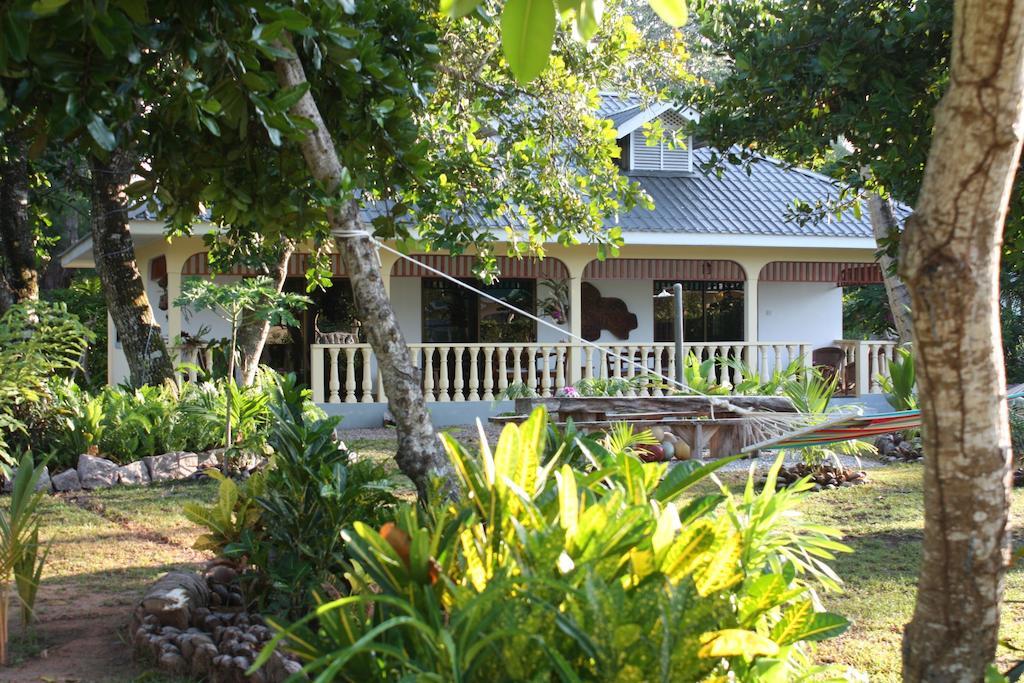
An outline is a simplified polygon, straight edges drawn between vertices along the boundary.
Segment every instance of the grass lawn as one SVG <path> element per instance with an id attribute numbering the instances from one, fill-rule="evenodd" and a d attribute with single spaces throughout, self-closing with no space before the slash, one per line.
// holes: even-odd
<path id="1" fill-rule="evenodd" d="M 921 465 L 894 465 L 869 471 L 872 484 L 817 493 L 808 498 L 804 511 L 811 519 L 840 528 L 854 553 L 842 555 L 833 565 L 846 584 L 843 594 L 822 595 L 826 608 L 844 615 L 854 623 L 851 629 L 840 638 L 820 644 L 817 659 L 848 664 L 868 673 L 872 681 L 900 681 L 902 629 L 912 615 L 920 557 L 923 526 L 921 476 Z M 1024 647 L 1024 573 L 1018 566 L 1009 573 L 1006 584 L 1006 603 L 1003 610 L 1001 639 L 1019 647 Z M 1017 529 L 1024 514 L 1024 491 L 1015 490 L 1011 512 L 1011 527 Z M 999 657 L 1000 668 L 1006 670 L 1008 664 L 1024 657 L 1001 647 Z"/>
<path id="2" fill-rule="evenodd" d="M 175 567 L 195 566 L 206 557 L 189 548 L 198 530 L 181 515 L 182 503 L 192 500 L 211 501 L 216 489 L 212 483 L 191 482 L 140 488 L 121 488 L 47 500 L 45 534 L 54 541 L 39 604 L 41 640 L 18 648 L 15 654 L 22 662 L 13 668 L 11 680 L 63 680 L 65 674 L 78 680 L 126 681 L 131 680 L 165 681 L 141 664 L 130 664 L 123 628 L 144 587 L 163 572 Z M 901 633 L 912 612 L 922 529 L 921 500 L 921 466 L 891 466 L 871 471 L 871 485 L 822 492 L 808 497 L 804 512 L 814 520 L 841 528 L 855 552 L 841 557 L 833 564 L 846 583 L 845 593 L 822 595 L 827 608 L 849 617 L 854 624 L 843 637 L 818 646 L 817 659 L 852 665 L 879 681 L 899 681 Z M 1003 638 L 1024 647 L 1024 618 L 1019 606 L 1024 600 L 1024 573 L 1014 569 L 1007 580 L 1007 603 L 1003 617 Z M 348 444 L 366 457 L 388 459 L 394 442 L 368 440 Z M 1014 494 L 1013 526 L 1024 514 L 1024 492 Z M 1012 652 L 1002 648 L 1001 665 L 1016 660 Z M 740 483 L 740 474 L 730 474 L 728 481 Z M 69 673 L 60 669 L 61 662 L 69 663 Z"/>

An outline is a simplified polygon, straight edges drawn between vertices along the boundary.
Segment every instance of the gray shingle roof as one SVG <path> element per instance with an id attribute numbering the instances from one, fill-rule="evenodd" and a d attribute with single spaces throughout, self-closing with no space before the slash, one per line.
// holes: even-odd
<path id="1" fill-rule="evenodd" d="M 796 198 L 812 205 L 819 200 L 835 200 L 839 192 L 829 178 L 801 169 L 787 168 L 775 160 L 764 159 L 753 164 L 748 175 L 747 169 L 726 164 L 720 177 L 699 172 L 691 174 L 634 171 L 628 175 L 651 196 L 656 206 L 653 211 L 638 209 L 622 215 L 615 224 L 625 230 L 658 233 L 717 234 L 871 238 L 873 234 L 866 210 L 859 218 L 848 210 L 838 219 L 832 214 L 820 222 L 801 224 L 788 216 Z M 706 147 L 693 150 L 695 168 L 708 162 L 712 151 Z M 910 211 L 904 207 L 897 207 L 898 216 L 903 219 Z"/>
<path id="2" fill-rule="evenodd" d="M 649 194 L 655 203 L 655 210 L 635 209 L 608 223 L 629 231 L 670 234 L 713 234 L 869 238 L 873 235 L 866 211 L 859 217 L 848 211 L 838 218 L 831 214 L 821 221 L 801 224 L 789 217 L 795 198 L 813 205 L 819 200 L 834 200 L 839 194 L 831 179 L 816 173 L 796 168 L 787 168 L 780 162 L 765 158 L 747 169 L 725 164 L 721 174 L 633 171 L 628 175 Z M 617 127 L 652 104 L 639 96 L 602 93 L 598 114 L 607 117 Z M 494 221 L 471 212 L 470 220 L 493 227 L 525 228 L 527 222 L 516 211 L 509 211 L 502 219 Z M 712 151 L 706 147 L 693 149 L 695 169 L 707 163 Z M 145 205 L 130 211 L 132 219 L 157 219 Z M 364 220 L 384 214 L 384 207 L 370 205 L 363 210 Z M 902 220 L 909 215 L 910 209 L 899 204 L 896 215 Z"/>

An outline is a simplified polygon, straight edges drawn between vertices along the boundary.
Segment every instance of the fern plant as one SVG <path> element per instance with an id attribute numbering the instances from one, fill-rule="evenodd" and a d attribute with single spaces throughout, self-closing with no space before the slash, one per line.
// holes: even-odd
<path id="1" fill-rule="evenodd" d="M 772 488 L 736 500 L 727 489 L 695 496 L 691 490 L 724 463 L 643 464 L 627 450 L 609 450 L 634 439 L 623 432 L 602 443 L 581 435 L 575 444 L 590 465 L 582 470 L 566 463 L 571 451 L 562 440 L 552 456 L 545 445 L 550 429 L 542 408 L 520 426 L 507 425 L 493 451 L 484 439 L 479 454 L 469 454 L 452 437 L 442 437 L 465 494 L 457 502 L 440 498 L 427 508 L 407 506 L 379 529 L 358 521 L 342 533 L 354 562 L 347 576 L 351 594 L 319 605 L 304 618 L 280 630 L 253 667 L 258 667 L 279 644 L 299 656 L 311 678 L 348 681 L 401 680 L 592 680 L 785 680 L 806 675 L 841 674 L 809 664 L 807 642 L 835 636 L 847 627 L 845 618 L 816 610 L 810 587 L 835 576 L 823 569 L 825 558 L 842 549 L 833 530 L 790 523 L 803 489 L 778 494 Z M 823 564 L 804 562 L 808 554 Z"/>

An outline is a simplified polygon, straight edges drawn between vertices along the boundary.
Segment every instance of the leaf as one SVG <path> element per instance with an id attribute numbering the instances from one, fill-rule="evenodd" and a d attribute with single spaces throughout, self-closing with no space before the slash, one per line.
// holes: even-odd
<path id="1" fill-rule="evenodd" d="M 68 3 L 69 0 L 38 0 L 32 3 L 31 7 L 31 11 L 38 16 L 43 16 L 51 14 L 55 12 Z"/>
<path id="2" fill-rule="evenodd" d="M 652 498 L 662 502 L 672 500 L 689 488 L 713 472 L 727 464 L 741 458 L 742 454 L 732 456 L 701 465 L 697 461 L 689 460 L 674 465 L 669 469 L 667 474 L 652 494 Z"/>
<path id="3" fill-rule="evenodd" d="M 502 48 L 511 70 L 519 83 L 527 83 L 541 73 L 547 65 L 553 41 L 557 20 L 555 6 L 551 0 L 508 0 L 501 15 Z"/>
<path id="4" fill-rule="evenodd" d="M 103 149 L 107 151 L 111 151 L 115 149 L 117 145 L 116 138 L 104 122 L 97 114 L 93 113 L 89 122 L 86 127 L 94 141 Z"/>
<path id="5" fill-rule="evenodd" d="M 440 0 L 440 12 L 453 18 L 460 18 L 470 13 L 479 5 L 481 0 Z"/>
<path id="6" fill-rule="evenodd" d="M 849 626 L 849 622 L 842 616 L 825 612 L 815 612 L 812 602 L 808 599 L 794 604 L 787 609 L 772 630 L 772 638 L 780 644 L 787 645 L 804 640 L 818 641 L 833 637 L 844 632 Z"/>
<path id="7" fill-rule="evenodd" d="M 679 27 L 686 23 L 687 19 L 687 6 L 685 0 L 649 0 L 649 5 L 659 16 L 666 23 L 673 27 Z"/>
<path id="8" fill-rule="evenodd" d="M 704 658 L 715 658 L 741 656 L 748 660 L 760 655 L 774 655 L 778 653 L 780 647 L 775 642 L 755 632 L 742 629 L 725 629 L 719 631 L 706 633 L 701 636 L 702 645 L 698 652 L 698 656 Z"/>

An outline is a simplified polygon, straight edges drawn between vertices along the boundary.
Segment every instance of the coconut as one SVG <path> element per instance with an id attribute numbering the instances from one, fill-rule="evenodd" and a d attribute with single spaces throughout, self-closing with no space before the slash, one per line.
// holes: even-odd
<path id="1" fill-rule="evenodd" d="M 681 460 L 686 460 L 691 458 L 691 447 L 686 441 L 679 439 L 674 445 L 674 454 L 676 459 Z"/>
<path id="2" fill-rule="evenodd" d="M 670 460 L 674 458 L 675 454 L 675 445 L 672 441 L 668 440 L 663 440 L 661 443 L 662 451 L 663 449 L 665 459 Z"/>

